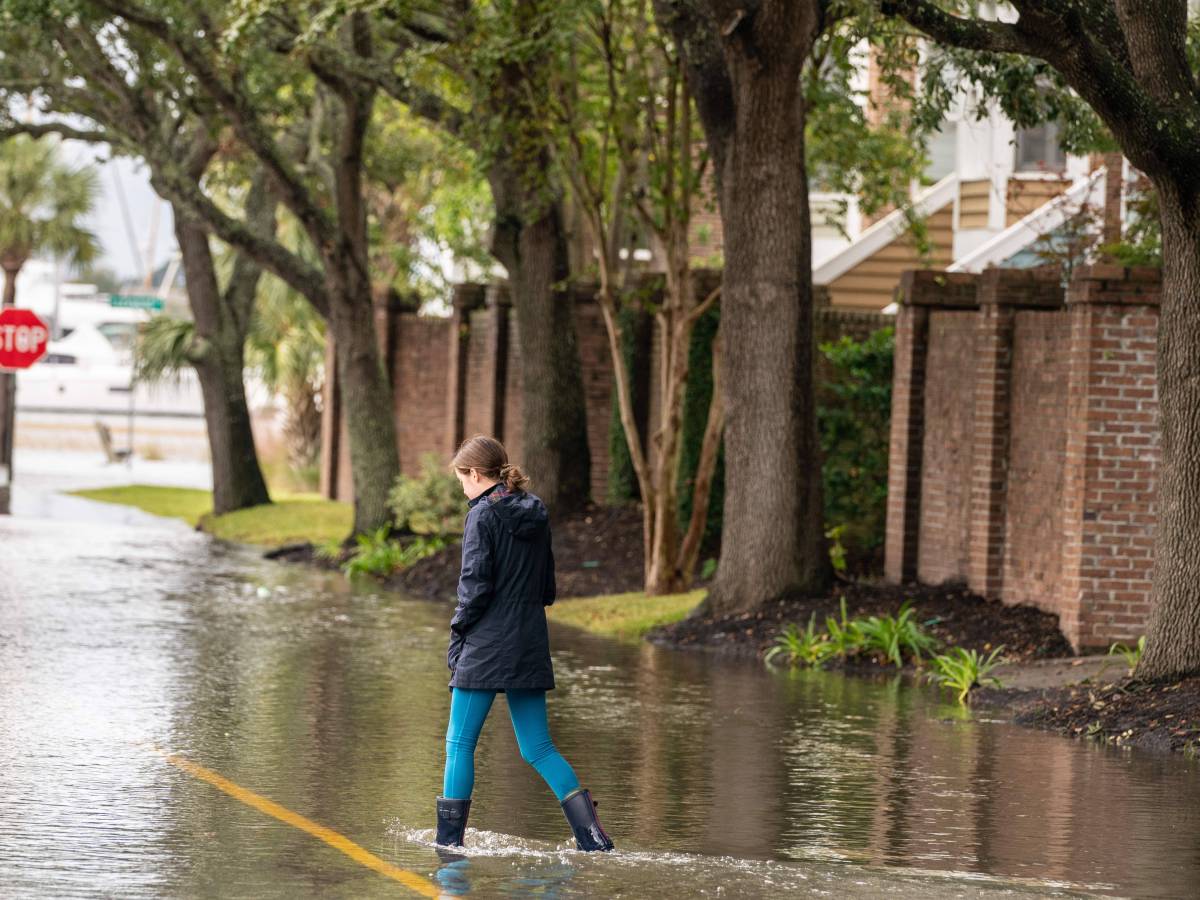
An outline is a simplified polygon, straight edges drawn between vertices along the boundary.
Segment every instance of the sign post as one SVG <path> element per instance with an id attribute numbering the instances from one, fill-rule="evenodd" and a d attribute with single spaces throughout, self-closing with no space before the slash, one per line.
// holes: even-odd
<path id="1" fill-rule="evenodd" d="M 15 419 L 16 387 L 15 370 L 29 368 L 45 354 L 49 338 L 49 328 L 32 310 L 5 307 L 0 312 L 0 515 L 10 512 Z"/>

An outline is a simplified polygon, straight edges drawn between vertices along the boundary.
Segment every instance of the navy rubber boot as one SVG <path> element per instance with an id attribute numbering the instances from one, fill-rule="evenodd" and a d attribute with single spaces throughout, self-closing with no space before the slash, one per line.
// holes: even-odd
<path id="1" fill-rule="evenodd" d="M 610 851 L 614 849 L 614 844 L 602 828 L 596 813 L 596 802 L 592 799 L 589 790 L 580 788 L 568 795 L 561 803 L 564 814 L 574 833 L 578 849 L 585 851 Z"/>
<path id="2" fill-rule="evenodd" d="M 446 846 L 462 846 L 471 800 L 467 799 L 463 800 L 442 797 L 438 797 L 436 802 L 437 810 L 437 831 L 436 844 Z"/>

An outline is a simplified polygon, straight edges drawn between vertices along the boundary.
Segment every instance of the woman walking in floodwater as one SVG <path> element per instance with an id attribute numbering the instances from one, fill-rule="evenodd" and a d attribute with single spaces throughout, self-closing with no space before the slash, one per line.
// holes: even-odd
<path id="1" fill-rule="evenodd" d="M 544 608 L 555 600 L 555 578 L 548 513 L 541 499 L 526 490 L 529 480 L 517 466 L 510 464 L 502 444 L 481 434 L 464 441 L 451 463 L 469 501 L 462 545 L 462 564 L 448 653 L 452 692 L 443 793 L 437 800 L 437 844 L 455 846 L 462 845 L 474 782 L 474 753 L 480 732 L 497 693 L 504 692 L 522 757 L 533 766 L 557 796 L 580 850 L 612 850 L 613 844 L 599 823 L 589 791 L 581 787 L 573 769 L 556 749 L 549 734 L 546 711 L 546 691 L 555 688 Z"/>

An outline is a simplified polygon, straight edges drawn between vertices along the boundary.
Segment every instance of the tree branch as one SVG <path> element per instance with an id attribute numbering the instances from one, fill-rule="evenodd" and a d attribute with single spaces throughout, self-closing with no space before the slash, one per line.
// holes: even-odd
<path id="1" fill-rule="evenodd" d="M 36 139 L 49 135 L 57 135 L 65 139 L 94 143 L 113 144 L 119 143 L 106 132 L 98 129 L 83 129 L 57 122 L 45 122 L 41 123 L 26 123 L 7 125 L 0 128 L 0 141 L 19 135 L 27 135 Z"/>
<path id="2" fill-rule="evenodd" d="M 228 116 L 238 136 L 261 161 L 276 182 L 281 200 L 304 225 L 315 244 L 326 247 L 334 239 L 336 230 L 328 215 L 314 201 L 310 193 L 285 159 L 277 144 L 264 126 L 258 113 L 235 83 L 226 83 L 199 46 L 170 22 L 143 9 L 136 4 L 115 0 L 93 0 L 99 7 L 139 28 L 171 48 L 205 91 Z"/>
<path id="3" fill-rule="evenodd" d="M 937 41 L 965 49 L 986 52 L 1037 55 L 1024 36 L 1016 27 L 1007 23 L 960 17 L 947 12 L 927 0 L 882 0 L 881 9 L 885 14 L 899 16 Z"/>

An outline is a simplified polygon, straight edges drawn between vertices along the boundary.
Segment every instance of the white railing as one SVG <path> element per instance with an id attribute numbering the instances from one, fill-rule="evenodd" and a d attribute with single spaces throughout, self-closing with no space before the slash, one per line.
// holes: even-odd
<path id="1" fill-rule="evenodd" d="M 1060 194 L 985 242 L 946 268 L 950 272 L 979 272 L 988 267 L 1000 264 L 1054 231 L 1085 207 L 1103 207 L 1106 169 L 1101 167 Z"/>
<path id="2" fill-rule="evenodd" d="M 818 266 L 814 267 L 813 282 L 818 285 L 828 284 L 884 248 L 903 233 L 908 226 L 908 218 L 903 210 L 895 210 L 868 228 L 850 245 Z M 928 216 L 953 202 L 958 189 L 959 177 L 952 173 L 919 194 L 913 201 L 913 210 L 917 216 Z"/>

